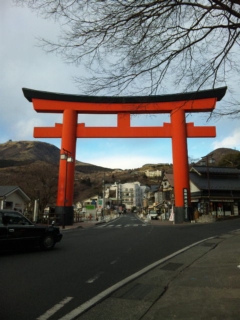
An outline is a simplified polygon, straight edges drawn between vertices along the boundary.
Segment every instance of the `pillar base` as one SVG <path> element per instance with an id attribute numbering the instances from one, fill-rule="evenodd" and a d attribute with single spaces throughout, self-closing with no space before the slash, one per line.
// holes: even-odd
<path id="1" fill-rule="evenodd" d="M 175 224 L 177 224 L 190 221 L 190 220 L 192 213 L 192 208 L 190 207 L 187 208 L 187 213 L 185 207 L 174 207 L 174 220 Z"/>
<path id="2" fill-rule="evenodd" d="M 55 213 L 57 217 L 57 224 L 60 225 L 64 226 L 67 225 L 73 225 L 74 219 L 74 213 L 73 206 L 56 206 L 55 209 Z"/>
<path id="3" fill-rule="evenodd" d="M 174 207 L 174 223 L 177 224 L 183 223 L 185 220 L 185 208 L 183 207 Z"/>

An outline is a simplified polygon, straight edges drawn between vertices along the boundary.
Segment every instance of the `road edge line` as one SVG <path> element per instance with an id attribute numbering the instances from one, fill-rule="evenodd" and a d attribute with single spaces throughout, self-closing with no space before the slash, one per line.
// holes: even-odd
<path id="1" fill-rule="evenodd" d="M 158 266 L 159 265 L 172 258 L 176 256 L 205 241 L 207 241 L 215 238 L 218 236 L 214 236 L 199 241 L 194 243 L 175 252 L 170 255 L 155 262 L 137 272 L 117 283 L 110 287 L 84 303 L 67 314 L 63 317 L 58 320 L 72 320 L 94 306 L 95 305 L 103 300 L 117 290 L 123 286 L 139 277 Z"/>

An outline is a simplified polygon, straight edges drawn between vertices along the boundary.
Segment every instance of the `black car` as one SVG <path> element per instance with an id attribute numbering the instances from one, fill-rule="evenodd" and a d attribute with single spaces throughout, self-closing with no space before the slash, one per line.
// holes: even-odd
<path id="1" fill-rule="evenodd" d="M 34 224 L 20 213 L 16 211 L 8 210 L 0 210 L 0 251 L 6 251 L 11 249 L 33 247 L 39 247 L 45 250 L 50 250 L 55 246 L 56 242 L 60 242 L 62 238 L 59 228 L 52 225 L 50 226 L 36 225 Z"/>

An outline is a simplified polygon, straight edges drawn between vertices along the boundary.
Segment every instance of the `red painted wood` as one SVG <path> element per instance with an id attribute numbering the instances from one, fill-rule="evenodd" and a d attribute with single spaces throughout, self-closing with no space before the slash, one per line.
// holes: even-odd
<path id="1" fill-rule="evenodd" d="M 175 207 L 183 207 L 184 203 L 183 198 L 183 190 L 185 187 L 188 191 L 189 207 L 191 203 L 190 197 L 187 138 L 198 137 L 216 137 L 216 127 L 195 127 L 193 123 L 186 123 L 185 118 L 185 113 L 196 112 L 208 112 L 213 110 L 216 104 L 217 98 L 206 98 L 194 100 L 162 102 L 134 103 L 112 103 L 90 102 L 75 102 L 39 99 L 33 98 L 32 100 L 34 108 L 37 112 L 50 113 L 63 113 L 63 124 L 55 124 L 55 127 L 39 127 L 34 128 L 34 137 L 39 138 L 62 138 L 61 153 L 64 149 L 70 152 L 71 156 L 75 159 L 76 147 L 76 138 L 172 138 L 172 145 L 174 176 Z M 73 198 L 74 174 L 74 167 L 75 163 L 69 163 L 60 159 L 57 206 L 72 206 Z M 163 126 L 155 127 L 131 127 L 130 118 L 130 114 L 157 114 L 160 113 L 170 113 L 171 117 L 171 123 L 164 123 Z M 87 127 L 82 123 L 77 124 L 77 114 L 117 114 L 118 119 L 116 127 Z"/>

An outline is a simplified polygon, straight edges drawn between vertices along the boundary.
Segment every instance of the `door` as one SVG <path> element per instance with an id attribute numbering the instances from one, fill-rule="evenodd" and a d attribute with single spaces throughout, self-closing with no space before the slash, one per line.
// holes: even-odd
<path id="1" fill-rule="evenodd" d="M 27 219 L 24 216 L 17 212 L 5 212 L 3 217 L 4 221 L 3 221 L 6 227 L 7 231 L 7 239 L 8 245 L 11 249 L 12 248 L 31 246 L 35 246 L 38 242 L 40 236 L 37 231 L 34 225 Z"/>

